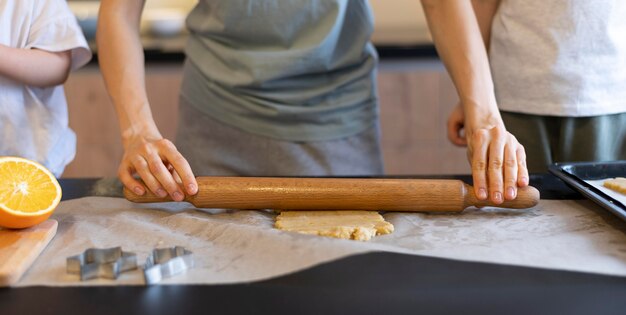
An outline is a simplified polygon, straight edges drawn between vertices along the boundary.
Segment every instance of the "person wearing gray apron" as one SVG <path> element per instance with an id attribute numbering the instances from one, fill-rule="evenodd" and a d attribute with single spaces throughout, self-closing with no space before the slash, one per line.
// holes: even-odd
<path id="1" fill-rule="evenodd" d="M 377 55 L 369 39 L 373 29 L 373 16 L 366 0 L 200 0 L 187 19 L 189 34 L 180 99 L 180 115 L 175 145 L 161 136 L 151 114 L 144 86 L 143 52 L 139 40 L 139 23 L 144 1 L 102 0 L 98 31 L 99 60 L 108 89 L 117 110 L 125 151 L 118 174 L 125 186 L 139 194 L 145 193 L 145 187 L 132 176 L 138 174 L 152 192 L 161 196 L 169 195 L 175 200 L 181 200 L 184 193 L 193 194 L 198 190 L 194 175 L 294 176 L 353 175 L 382 175 L 383 171 L 379 134 L 376 76 Z"/>

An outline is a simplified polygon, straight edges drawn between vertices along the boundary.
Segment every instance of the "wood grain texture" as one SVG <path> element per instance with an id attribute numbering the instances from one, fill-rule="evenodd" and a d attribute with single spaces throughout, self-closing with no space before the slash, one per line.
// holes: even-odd
<path id="1" fill-rule="evenodd" d="M 56 234 L 58 224 L 56 220 L 50 219 L 33 227 L 19 230 L 3 229 L 0 228 L 0 287 L 9 286 L 17 282 Z"/>
<path id="2" fill-rule="evenodd" d="M 471 206 L 496 206 L 488 201 L 480 201 L 475 197 L 472 187 L 458 180 L 415 179 L 341 178 L 282 178 L 260 177 L 198 177 L 199 192 L 195 195 L 186 197 L 185 201 L 192 203 L 196 207 L 211 208 L 252 209 L 313 210 L 375 210 L 421 212 L 461 211 Z M 522 209 L 534 207 L 539 201 L 539 192 L 533 187 L 527 187 L 519 190 L 517 199 L 496 205 L 500 207 Z M 127 199 L 134 202 L 163 202 L 172 200 L 149 194 L 139 196 L 126 189 L 124 193 Z"/>

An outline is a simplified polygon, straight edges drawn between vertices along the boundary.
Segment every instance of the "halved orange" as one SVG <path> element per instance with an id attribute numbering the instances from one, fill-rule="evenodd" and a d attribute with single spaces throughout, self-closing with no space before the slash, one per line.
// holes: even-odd
<path id="1" fill-rule="evenodd" d="M 0 227 L 11 228 L 25 228 L 33 226 L 46 220 L 52 213 L 59 203 L 62 195 L 61 188 L 58 182 L 52 173 L 40 164 L 27 159 L 16 157 L 0 157 Z"/>

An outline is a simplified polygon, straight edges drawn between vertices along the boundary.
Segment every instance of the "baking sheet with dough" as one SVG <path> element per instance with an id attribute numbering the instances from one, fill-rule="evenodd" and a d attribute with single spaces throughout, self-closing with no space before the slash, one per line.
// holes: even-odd
<path id="1" fill-rule="evenodd" d="M 607 179 L 593 180 L 585 180 L 585 182 L 591 185 L 604 193 L 609 196 L 618 201 L 623 205 L 626 206 L 626 195 L 615 191 L 603 186 L 604 182 L 608 179 L 613 179 L 611 178 L 605 178 Z"/>
<path id="2" fill-rule="evenodd" d="M 185 274 L 164 280 L 163 284 L 212 284 L 256 281 L 282 275 L 350 255 L 374 251 L 386 251 L 454 259 L 626 276 L 626 223 L 587 200 L 541 200 L 537 207 L 527 210 L 510 210 L 490 208 L 471 209 L 455 214 L 387 213 L 383 216 L 396 227 L 394 233 L 377 237 L 368 242 L 344 240 L 280 231 L 273 227 L 275 214 L 270 212 L 248 211 L 198 210 L 185 203 L 134 204 L 119 198 L 89 197 L 62 202 L 52 217 L 59 221 L 57 236 L 16 286 L 46 285 L 51 286 L 142 285 L 142 276 L 139 270 L 122 274 L 117 281 L 102 279 L 80 282 L 77 276 L 65 274 L 66 257 L 77 254 L 89 247 L 111 247 L 121 245 L 124 250 L 137 253 L 139 262 L 143 263 L 152 248 L 179 245 L 184 246 L 194 252 L 196 267 Z"/>

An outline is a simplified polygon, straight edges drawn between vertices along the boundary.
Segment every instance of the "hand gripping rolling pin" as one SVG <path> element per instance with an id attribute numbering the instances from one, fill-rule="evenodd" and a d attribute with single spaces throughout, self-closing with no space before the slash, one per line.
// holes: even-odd
<path id="1" fill-rule="evenodd" d="M 197 207 L 206 208 L 299 210 L 361 210 L 423 212 L 462 211 L 470 206 L 479 207 L 490 206 L 520 209 L 530 208 L 536 205 L 540 199 L 538 190 L 530 186 L 518 189 L 517 198 L 497 205 L 487 200 L 481 201 L 476 198 L 473 188 L 459 180 L 441 179 L 398 179 L 376 178 L 283 178 L 261 177 L 197 177 L 198 193 L 192 196 L 188 195 L 184 200 Z M 149 192 L 140 197 L 129 190 L 124 189 L 124 195 L 130 201 L 143 203 L 172 201 L 169 197 L 161 198 Z"/>

